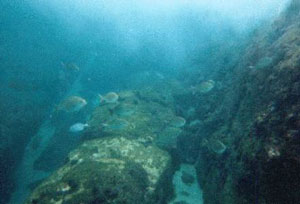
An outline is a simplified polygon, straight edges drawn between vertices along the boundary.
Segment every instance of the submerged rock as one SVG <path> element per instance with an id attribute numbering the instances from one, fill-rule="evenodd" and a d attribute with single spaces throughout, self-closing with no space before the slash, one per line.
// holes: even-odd
<path id="1" fill-rule="evenodd" d="M 156 89 L 141 89 L 138 93 L 131 91 L 120 92 L 119 94 L 121 98 L 118 102 L 118 104 L 107 104 L 96 108 L 91 117 L 87 122 L 89 126 L 84 133 L 83 139 L 100 138 L 108 136 L 110 137 L 119 136 L 135 139 L 145 144 L 151 144 L 156 139 L 165 134 L 165 130 L 171 126 L 169 121 L 173 118 L 176 118 L 171 105 L 167 106 L 157 99 L 163 98 Z M 172 102 L 167 100 L 167 104 L 172 104 Z M 168 139 L 173 140 L 173 136 Z M 171 142 L 174 144 L 174 141 Z"/>
<path id="2" fill-rule="evenodd" d="M 149 203 L 165 203 L 172 195 L 171 174 L 172 176 L 171 159 L 167 152 L 153 145 L 155 140 L 163 134 L 167 136 L 163 139 L 168 146 L 176 144 L 176 137 L 182 131 L 181 128 L 176 128 L 169 125 L 170 119 L 175 117 L 171 95 L 164 99 L 165 92 L 161 93 L 154 89 L 146 89 L 140 90 L 138 94 L 133 91 L 119 92 L 120 98 L 116 103 L 105 103 L 97 107 L 93 112 L 87 123 L 90 126 L 84 130 L 81 137 L 82 145 L 70 153 L 67 160 L 60 169 L 44 182 L 35 189 L 27 203 L 98 203 L 128 203 L 132 204 Z M 45 163 L 52 162 L 45 159 Z"/>
<path id="3" fill-rule="evenodd" d="M 196 181 L 196 171 L 193 165 L 185 164 L 181 164 L 180 167 L 175 173 L 173 177 L 173 183 L 175 190 L 176 197 L 169 203 L 171 204 L 203 204 L 202 193 L 202 191 L 199 185 Z"/>
<path id="4" fill-rule="evenodd" d="M 187 184 L 185 185 L 190 185 L 194 183 L 196 179 L 195 178 L 193 175 L 188 172 L 184 171 L 182 171 L 181 179 L 183 183 Z"/>
<path id="5" fill-rule="evenodd" d="M 68 162 L 43 183 L 35 189 L 25 204 L 41 203 L 39 204 L 58 203 L 127 203 L 133 204 L 148 203 L 157 203 L 158 200 L 164 200 L 171 186 L 163 186 L 171 183 L 164 176 L 170 170 L 171 164 L 171 159 L 168 153 L 153 146 L 146 147 L 142 144 L 136 141 L 120 137 L 114 138 L 97 139 L 85 142 L 78 148 L 69 154 Z"/>
<path id="6" fill-rule="evenodd" d="M 201 148 L 197 163 L 197 169 L 199 181 L 203 189 L 205 203 L 212 204 L 223 203 L 242 204 L 264 203 L 268 204 L 279 203 L 299 203 L 300 197 L 300 179 L 299 134 L 296 130 L 300 129 L 300 103 L 298 89 L 300 77 L 300 29 L 299 25 L 300 15 L 300 4 L 298 0 L 293 0 L 290 7 L 271 26 L 267 26 L 251 38 L 251 43 L 246 49 L 232 70 L 228 69 L 227 76 L 221 82 L 225 85 L 222 97 L 210 96 L 206 97 L 219 103 L 210 110 L 209 118 L 210 124 L 204 121 L 205 125 L 210 125 L 202 131 L 201 139 L 221 138 L 231 150 L 221 156 L 217 154 L 224 152 L 225 147 L 221 142 L 213 143 L 211 154 L 207 148 Z M 199 113 L 205 113 L 206 109 L 200 106 L 196 107 Z M 248 69 L 244 69 L 245 65 L 251 65 Z"/>

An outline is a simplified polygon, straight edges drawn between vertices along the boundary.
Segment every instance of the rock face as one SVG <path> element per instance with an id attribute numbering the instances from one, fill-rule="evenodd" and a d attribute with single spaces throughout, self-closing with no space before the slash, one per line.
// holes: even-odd
<path id="1" fill-rule="evenodd" d="M 203 96 L 195 96 L 201 99 L 202 103 L 197 105 L 196 109 L 202 123 L 197 132 L 189 139 L 192 143 L 181 138 L 182 144 L 187 143 L 197 149 L 197 170 L 200 184 L 203 189 L 204 201 L 209 204 L 228 203 L 245 203 L 298 203 L 300 199 L 300 159 L 299 155 L 300 145 L 300 58 L 300 6 L 298 1 L 294 1 L 289 8 L 271 27 L 260 32 L 253 39 L 242 58 L 238 63 L 229 69 L 224 79 L 220 81 L 221 86 Z M 219 155 L 210 149 L 208 143 L 214 140 L 221 141 L 228 148 Z M 217 81 L 217 74 L 213 80 Z"/>
<path id="2" fill-rule="evenodd" d="M 153 146 L 146 146 L 134 140 L 127 139 L 123 137 L 110 137 L 106 138 L 91 140 L 84 143 L 78 148 L 69 154 L 67 163 L 56 172 L 33 192 L 27 203 L 32 204 L 38 203 L 42 204 L 59 203 L 119 203 L 137 204 L 144 203 L 165 203 L 166 198 L 171 195 L 171 191 L 168 186 L 170 181 L 166 175 L 170 173 L 171 167 L 171 159 L 168 153 Z"/>
<path id="3" fill-rule="evenodd" d="M 137 91 L 128 91 L 120 92 L 118 102 L 114 103 L 104 103 L 99 105 L 93 112 L 90 119 L 87 123 L 89 124 L 82 136 L 82 144 L 68 155 L 67 162 L 49 178 L 36 188 L 28 200 L 27 204 L 44 203 L 114 203 L 118 203 L 139 204 L 143 203 L 156 204 L 162 204 L 170 200 L 173 194 L 172 181 L 172 175 L 174 168 L 171 158 L 168 152 L 155 145 L 161 134 L 164 134 L 165 138 L 164 148 L 174 148 L 170 145 L 176 145 L 176 136 L 181 132 L 181 128 L 175 128 L 170 134 L 166 134 L 164 130 L 168 130 L 171 126 L 172 118 L 176 117 L 172 108 L 172 96 L 164 94 L 165 90 L 156 91 L 152 88 L 148 88 Z"/>

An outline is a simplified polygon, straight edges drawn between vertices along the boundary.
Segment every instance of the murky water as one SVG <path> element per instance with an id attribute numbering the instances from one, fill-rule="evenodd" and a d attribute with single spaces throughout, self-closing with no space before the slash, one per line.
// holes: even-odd
<path id="1" fill-rule="evenodd" d="M 290 1 L 275 2 L 271 0 L 260 2 L 230 0 L 226 2 L 218 0 L 206 1 L 136 1 L 76 0 L 71 2 L 66 0 L 38 1 L 25 0 L 20 2 L 2 0 L 0 18 L 0 89 L 0 203 L 131 203 L 168 203 L 172 204 L 237 203 L 244 199 L 253 203 L 270 203 L 268 192 L 261 191 L 273 177 L 259 172 L 266 172 L 261 165 L 272 169 L 274 159 L 280 159 L 285 154 L 279 144 L 288 144 L 299 135 L 297 96 L 298 79 L 293 71 L 284 72 L 286 66 L 295 71 L 299 68 L 298 51 L 298 8 L 295 2 L 285 11 Z M 292 142 L 287 164 L 291 170 L 299 160 L 297 142 Z M 287 139 L 274 136 L 274 132 L 264 139 L 253 139 L 252 135 L 270 131 L 265 124 L 270 124 Z M 278 79 L 282 70 L 284 78 L 293 85 Z M 285 123 L 277 118 L 289 118 Z M 259 162 L 257 170 L 251 167 Z M 281 100 L 279 96 L 285 96 L 286 100 Z M 210 198 L 216 191 L 216 198 Z"/>

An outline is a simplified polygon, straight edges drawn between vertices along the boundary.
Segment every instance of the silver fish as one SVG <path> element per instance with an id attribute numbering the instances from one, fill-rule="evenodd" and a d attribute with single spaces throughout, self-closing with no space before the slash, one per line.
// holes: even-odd
<path id="1" fill-rule="evenodd" d="M 115 119 L 111 121 L 110 121 L 107 123 L 102 124 L 104 128 L 108 129 L 109 130 L 122 130 L 128 127 L 129 125 L 130 127 L 130 123 L 125 120 L 121 119 Z"/>
<path id="2" fill-rule="evenodd" d="M 99 94 L 100 99 L 100 103 L 116 103 L 118 101 L 119 97 L 120 96 L 116 93 L 114 92 L 110 92 L 108 93 L 104 96 L 103 96 Z"/>
<path id="3" fill-rule="evenodd" d="M 135 107 L 133 105 L 129 104 L 122 104 L 120 105 L 119 105 L 113 109 L 114 113 L 115 113 L 120 116 L 131 116 L 135 111 Z"/>
<path id="4" fill-rule="evenodd" d="M 69 131 L 75 133 L 76 132 L 80 132 L 84 130 L 84 129 L 90 125 L 86 124 L 80 123 L 76 123 L 72 125 L 69 129 Z"/>
<path id="5" fill-rule="evenodd" d="M 175 117 L 171 119 L 170 124 L 172 127 L 176 127 L 180 128 L 184 126 L 186 122 L 187 121 L 183 118 L 178 116 L 175 116 Z"/>

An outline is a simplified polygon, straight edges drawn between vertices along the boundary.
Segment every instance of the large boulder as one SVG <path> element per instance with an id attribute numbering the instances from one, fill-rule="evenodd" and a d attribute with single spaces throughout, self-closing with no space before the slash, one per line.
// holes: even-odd
<path id="1" fill-rule="evenodd" d="M 69 154 L 66 164 L 40 185 L 36 188 L 26 203 L 29 204 L 60 204 L 99 203 L 126 203 L 130 204 L 151 203 L 166 203 L 168 198 L 172 195 L 171 180 L 171 158 L 168 153 L 154 146 L 150 145 L 146 146 L 138 141 L 121 137 L 106 137 L 106 138 L 90 140 L 84 143 Z"/>

